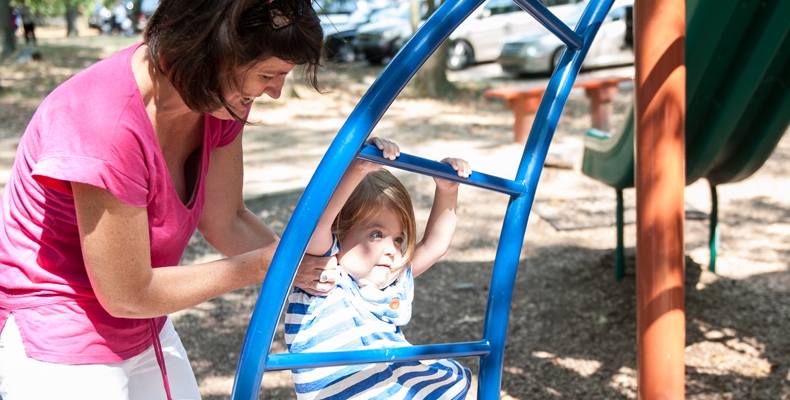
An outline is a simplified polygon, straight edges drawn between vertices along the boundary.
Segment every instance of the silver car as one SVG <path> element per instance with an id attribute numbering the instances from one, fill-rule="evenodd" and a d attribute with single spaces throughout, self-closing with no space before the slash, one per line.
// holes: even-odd
<path id="1" fill-rule="evenodd" d="M 501 48 L 508 36 L 515 34 L 533 31 L 541 26 L 532 16 L 524 11 L 511 0 L 488 0 L 468 17 L 449 37 L 450 44 L 448 52 L 447 67 L 452 70 L 459 70 L 465 68 L 471 64 L 494 61 L 500 53 Z M 560 19 L 564 20 L 570 15 L 576 15 L 581 8 L 586 4 L 586 0 L 540 0 L 550 11 Z"/>
<path id="2" fill-rule="evenodd" d="M 634 60 L 633 48 L 632 21 L 633 0 L 616 0 L 601 26 L 583 63 L 585 69 L 633 64 Z M 501 48 L 501 52 L 497 60 L 503 71 L 516 74 L 545 73 L 551 73 L 555 68 L 564 49 L 564 44 L 553 34 L 542 27 L 529 33 L 509 37 Z M 571 15 L 562 20 L 573 29 L 583 10 L 581 7 L 576 15 Z"/>

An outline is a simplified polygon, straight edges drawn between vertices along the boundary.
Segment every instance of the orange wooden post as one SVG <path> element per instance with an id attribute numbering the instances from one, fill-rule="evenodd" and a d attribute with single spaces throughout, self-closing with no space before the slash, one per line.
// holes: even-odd
<path id="1" fill-rule="evenodd" d="M 685 175 L 684 135 L 685 103 L 685 0 L 637 0 L 634 7 L 636 110 L 637 128 L 636 132 L 637 252 L 636 288 L 637 292 L 637 360 L 638 396 L 640 400 L 665 399 L 683 399 L 685 395 L 685 374 L 684 357 L 685 335 L 684 286 L 684 197 Z"/>

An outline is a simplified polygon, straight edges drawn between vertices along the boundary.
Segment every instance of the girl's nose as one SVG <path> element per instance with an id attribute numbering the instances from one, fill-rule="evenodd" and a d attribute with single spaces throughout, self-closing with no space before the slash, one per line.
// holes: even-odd
<path id="1" fill-rule="evenodd" d="M 399 245 L 392 239 L 391 239 L 389 240 L 388 240 L 386 245 L 385 254 L 389 257 L 393 259 L 398 255 L 401 254 L 401 249 Z"/>

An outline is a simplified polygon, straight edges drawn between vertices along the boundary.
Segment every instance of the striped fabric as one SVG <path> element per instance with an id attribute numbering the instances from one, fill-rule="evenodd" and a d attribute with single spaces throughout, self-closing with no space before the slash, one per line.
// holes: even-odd
<path id="1" fill-rule="evenodd" d="M 410 346 L 399 328 L 410 321 L 413 295 L 413 279 L 410 268 L 405 269 L 400 278 L 383 290 L 370 287 L 360 288 L 342 268 L 338 268 L 337 288 L 325 297 L 313 296 L 297 288 L 290 294 L 285 323 L 285 336 L 289 351 L 293 353 Z M 294 370 L 293 377 L 298 399 L 379 399 L 383 400 L 400 399 L 464 399 L 470 386 L 471 372 L 454 361 L 447 359 L 357 365 Z"/>

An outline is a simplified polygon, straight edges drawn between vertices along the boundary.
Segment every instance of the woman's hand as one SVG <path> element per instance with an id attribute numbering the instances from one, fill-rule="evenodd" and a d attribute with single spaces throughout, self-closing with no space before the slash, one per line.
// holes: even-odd
<path id="1" fill-rule="evenodd" d="M 325 296 L 331 292 L 335 287 L 337 274 L 337 261 L 336 257 L 318 257 L 305 254 L 303 259 L 298 269 L 294 282 L 295 286 L 314 296 Z"/>
<path id="2" fill-rule="evenodd" d="M 441 162 L 450 165 L 457 173 L 460 178 L 468 178 L 472 172 L 470 164 L 464 159 L 448 157 L 441 160 Z M 454 190 L 460 185 L 456 182 L 438 178 L 434 178 L 438 190 Z"/>

